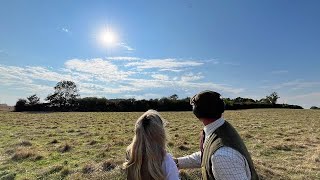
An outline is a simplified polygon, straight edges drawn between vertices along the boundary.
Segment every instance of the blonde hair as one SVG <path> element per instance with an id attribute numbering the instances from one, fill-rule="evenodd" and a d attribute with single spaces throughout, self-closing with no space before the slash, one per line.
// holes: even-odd
<path id="1" fill-rule="evenodd" d="M 147 179 L 164 180 L 165 176 L 162 168 L 162 164 L 164 157 L 166 153 L 166 133 L 164 128 L 165 122 L 157 111 L 153 110 L 149 110 L 137 119 L 135 126 L 135 134 L 133 138 L 132 142 L 127 148 L 127 161 L 123 165 L 127 172 L 128 179 L 137 180 Z"/>

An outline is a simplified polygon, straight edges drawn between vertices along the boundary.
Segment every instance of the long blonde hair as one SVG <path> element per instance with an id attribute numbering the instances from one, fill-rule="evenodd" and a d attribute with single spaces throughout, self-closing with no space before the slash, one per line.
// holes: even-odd
<path id="1" fill-rule="evenodd" d="M 165 176 L 162 168 L 162 164 L 164 157 L 166 153 L 166 133 L 164 128 L 165 122 L 157 111 L 153 110 L 149 110 L 137 119 L 135 126 L 135 134 L 133 138 L 132 142 L 127 148 L 127 161 L 123 165 L 127 172 L 127 179 L 138 180 L 152 179 L 157 180 L 164 180 Z"/>

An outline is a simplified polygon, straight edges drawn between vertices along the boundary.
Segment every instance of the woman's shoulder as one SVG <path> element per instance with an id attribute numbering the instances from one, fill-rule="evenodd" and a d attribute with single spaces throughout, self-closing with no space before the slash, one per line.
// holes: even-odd
<path id="1" fill-rule="evenodd" d="M 173 157 L 170 153 L 166 153 L 165 157 L 164 155 L 164 160 L 168 160 L 172 159 L 173 161 Z"/>
<path id="2" fill-rule="evenodd" d="M 174 163 L 173 157 L 170 153 L 166 153 L 164 157 L 163 162 L 164 167 L 168 167 L 166 168 L 173 166 L 173 165 L 176 166 L 175 161 Z"/>

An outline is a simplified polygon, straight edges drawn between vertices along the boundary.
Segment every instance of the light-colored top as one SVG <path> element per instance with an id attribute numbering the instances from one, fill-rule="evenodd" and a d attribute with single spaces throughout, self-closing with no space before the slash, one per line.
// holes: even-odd
<path id="1" fill-rule="evenodd" d="M 220 180 L 246 180 L 251 179 L 251 175 L 249 166 L 247 161 L 245 157 L 241 153 L 234 149 L 230 147 L 224 147 L 226 146 L 220 148 L 211 156 L 212 170 L 215 179 Z M 178 158 L 179 168 L 183 169 L 186 168 L 201 168 L 201 150 L 190 155 L 183 157 Z M 207 141 L 209 135 L 215 131 L 218 128 L 224 124 L 225 120 L 221 118 L 209 124 L 204 127 L 205 135 L 205 139 L 204 146 Z"/>
<path id="2" fill-rule="evenodd" d="M 179 180 L 179 172 L 177 167 L 173 159 L 171 154 L 167 153 L 162 164 L 162 168 L 164 173 L 165 171 L 166 179 L 167 180 Z"/>

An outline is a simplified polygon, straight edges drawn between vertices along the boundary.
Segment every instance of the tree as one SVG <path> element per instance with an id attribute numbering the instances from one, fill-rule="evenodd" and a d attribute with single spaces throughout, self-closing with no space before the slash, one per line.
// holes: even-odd
<path id="1" fill-rule="evenodd" d="M 317 106 L 313 106 L 309 109 L 319 109 Z"/>
<path id="2" fill-rule="evenodd" d="M 40 100 L 40 98 L 35 94 L 33 95 L 32 95 L 28 97 L 27 98 L 29 106 L 30 105 L 32 105 L 39 104 Z"/>
<path id="3" fill-rule="evenodd" d="M 53 106 L 56 106 L 61 108 L 67 107 L 71 107 L 75 106 L 77 97 L 79 97 L 78 90 L 76 84 L 72 81 L 59 81 L 54 88 L 55 92 L 53 94 L 49 94 L 46 99 L 47 100 L 51 102 L 49 103 Z"/>
<path id="4" fill-rule="evenodd" d="M 267 95 L 266 98 L 267 102 L 274 105 L 275 103 L 276 105 L 277 100 L 280 98 L 276 92 L 271 93 L 268 97 Z"/>
<path id="5" fill-rule="evenodd" d="M 169 99 L 172 100 L 176 101 L 178 99 L 178 95 L 176 94 L 174 94 L 170 96 Z"/>
<path id="6" fill-rule="evenodd" d="M 25 110 L 26 108 L 26 106 L 27 100 L 23 99 L 19 99 L 16 103 L 15 107 L 15 111 L 20 112 Z"/>

